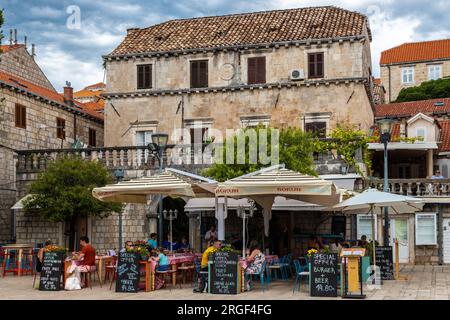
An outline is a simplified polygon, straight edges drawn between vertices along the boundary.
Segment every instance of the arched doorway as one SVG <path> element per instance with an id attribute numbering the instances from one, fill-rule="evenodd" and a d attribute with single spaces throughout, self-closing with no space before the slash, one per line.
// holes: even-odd
<path id="1" fill-rule="evenodd" d="M 167 197 L 163 199 L 163 209 L 168 211 L 173 210 L 177 210 L 178 212 L 177 218 L 172 223 L 172 228 L 173 242 L 180 242 L 182 237 L 189 239 L 189 217 L 185 214 L 184 209 L 186 202 L 181 198 L 175 198 Z M 166 239 L 166 237 L 169 233 L 170 229 L 170 224 L 169 220 L 164 220 L 164 224 L 163 228 L 164 232 L 163 238 Z"/>

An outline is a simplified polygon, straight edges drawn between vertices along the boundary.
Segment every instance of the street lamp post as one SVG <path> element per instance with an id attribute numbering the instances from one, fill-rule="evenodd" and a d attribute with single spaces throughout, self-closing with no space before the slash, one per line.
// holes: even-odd
<path id="1" fill-rule="evenodd" d="M 167 146 L 168 138 L 168 134 L 160 133 L 155 133 L 151 135 L 152 139 L 152 143 L 149 144 L 150 151 L 153 151 L 158 159 L 159 165 L 159 173 L 161 174 L 163 170 L 163 155 L 165 150 Z M 162 213 L 163 206 L 162 199 L 162 195 L 160 195 L 160 199 L 158 209 L 158 241 L 161 246 L 163 239 L 163 211 Z"/>
<path id="2" fill-rule="evenodd" d="M 381 132 L 380 139 L 381 142 L 384 146 L 384 188 L 383 192 L 389 192 L 388 169 L 388 144 L 391 139 L 390 129 L 391 130 L 392 121 L 388 119 L 380 120 L 379 124 L 380 134 Z M 383 234 L 384 242 L 384 246 L 389 246 L 389 235 L 390 221 L 389 216 L 388 209 L 386 206 L 384 209 L 384 236 Z"/>

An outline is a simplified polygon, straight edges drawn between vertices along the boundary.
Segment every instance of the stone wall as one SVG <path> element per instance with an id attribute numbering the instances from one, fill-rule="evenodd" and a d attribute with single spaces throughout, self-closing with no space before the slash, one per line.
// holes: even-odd
<path id="1" fill-rule="evenodd" d="M 16 186 L 15 177 L 16 179 L 14 152 L 8 148 L 0 145 L 0 174 L 1 172 L 0 181 L 0 243 L 10 242 L 14 240 L 11 228 L 11 212 L 10 208 L 16 203 Z"/>
<path id="2" fill-rule="evenodd" d="M 443 60 L 441 61 L 425 62 L 409 64 L 397 65 L 390 66 L 391 80 L 391 101 L 389 101 L 389 66 L 381 66 L 381 82 L 384 86 L 386 90 L 386 100 L 388 103 L 396 100 L 400 92 L 404 88 L 418 86 L 422 83 L 428 81 L 428 66 L 431 64 L 440 64 L 442 69 L 442 78 L 450 76 L 450 60 Z M 410 67 L 410 66 L 414 67 L 414 83 L 410 84 L 402 84 L 402 68 L 405 67 Z"/>
<path id="3" fill-rule="evenodd" d="M 1 54 L 0 63 L 0 70 L 4 71 L 22 78 L 43 87 L 47 88 L 51 90 L 55 90 L 50 82 L 32 57 L 28 52 L 24 46 Z"/>

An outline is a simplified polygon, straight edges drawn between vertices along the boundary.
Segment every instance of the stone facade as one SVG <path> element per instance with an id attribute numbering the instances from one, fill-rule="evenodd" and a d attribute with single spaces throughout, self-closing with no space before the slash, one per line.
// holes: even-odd
<path id="1" fill-rule="evenodd" d="M 19 48 L 5 52 L 0 54 L 0 70 L 12 74 L 29 81 L 38 85 L 49 89 L 50 90 L 55 90 L 53 86 L 40 68 L 36 63 L 34 59 L 28 52 L 24 45 L 19 47 Z"/>
<path id="2" fill-rule="evenodd" d="M 198 121 L 208 128 L 209 135 L 218 138 L 225 133 L 226 129 L 238 129 L 242 127 L 242 118 L 254 116 L 267 116 L 272 126 L 279 127 L 303 127 L 303 117 L 310 113 L 329 114 L 327 131 L 341 123 L 348 123 L 356 125 L 363 130 L 368 130 L 373 123 L 373 113 L 370 97 L 370 49 L 369 40 L 352 42 L 348 41 L 319 45 L 282 47 L 273 49 L 241 50 L 222 52 L 189 54 L 171 57 L 106 60 L 107 86 L 105 95 L 108 99 L 105 109 L 105 146 L 112 146 L 136 145 L 136 131 L 148 130 L 170 133 L 172 142 L 178 141 L 173 131 L 190 122 Z M 303 81 L 290 81 L 289 76 L 291 69 L 303 69 L 307 75 L 307 53 L 324 52 L 324 79 L 307 79 Z M 266 56 L 266 85 L 247 86 L 247 58 L 257 56 Z M 198 89 L 190 89 L 190 60 L 208 60 L 208 88 Z M 153 64 L 153 85 L 151 90 L 137 90 L 137 68 L 138 64 Z M 184 112 L 176 112 L 182 99 L 184 103 Z"/>
<path id="3" fill-rule="evenodd" d="M 450 76 L 450 59 L 445 59 L 447 60 L 435 61 L 436 60 L 423 62 L 388 65 L 381 65 L 381 82 L 386 90 L 386 100 L 388 103 L 393 102 L 396 100 L 401 90 L 404 88 L 419 86 L 423 82 L 429 81 L 429 72 L 428 67 L 431 65 L 441 65 L 442 78 Z M 404 84 L 402 82 L 402 70 L 406 67 L 413 67 L 414 71 L 414 80 L 412 83 Z"/>

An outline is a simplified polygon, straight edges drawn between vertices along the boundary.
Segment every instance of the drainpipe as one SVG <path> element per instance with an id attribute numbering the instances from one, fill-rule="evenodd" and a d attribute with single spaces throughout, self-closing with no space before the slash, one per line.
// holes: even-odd
<path id="1" fill-rule="evenodd" d="M 391 67 L 392 66 L 388 65 L 388 70 L 389 82 L 388 80 L 389 84 L 389 103 L 391 103 L 391 98 L 392 94 L 390 93 L 392 93 L 391 84 Z"/>
<path id="2" fill-rule="evenodd" d="M 438 209 L 438 236 L 437 234 L 438 240 L 438 249 L 439 265 L 443 265 L 444 262 L 443 251 L 443 207 L 442 203 L 437 205 Z"/>

